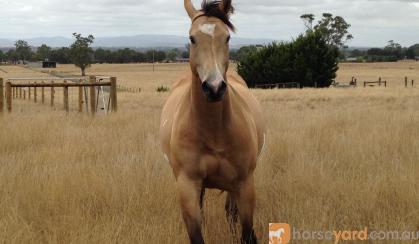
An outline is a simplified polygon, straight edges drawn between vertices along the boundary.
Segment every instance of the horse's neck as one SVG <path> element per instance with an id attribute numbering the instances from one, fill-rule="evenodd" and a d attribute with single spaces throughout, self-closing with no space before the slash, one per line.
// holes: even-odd
<path id="1" fill-rule="evenodd" d="M 192 114 L 193 118 L 197 123 L 201 130 L 206 131 L 211 134 L 223 133 L 226 128 L 228 128 L 228 124 L 231 119 L 231 103 L 230 98 L 229 91 L 227 91 L 222 101 L 215 103 L 208 103 L 202 89 L 201 85 L 202 83 L 197 75 L 192 75 L 192 91 L 191 96 Z"/>

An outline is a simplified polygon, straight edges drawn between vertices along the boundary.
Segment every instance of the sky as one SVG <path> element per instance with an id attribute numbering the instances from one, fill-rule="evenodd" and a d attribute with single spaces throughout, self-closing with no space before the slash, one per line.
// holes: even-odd
<path id="1" fill-rule="evenodd" d="M 188 36 L 190 21 L 183 9 L 183 0 L 38 0 L 0 0 L 0 38 L 12 39 L 60 36 L 71 37 L 71 33 L 76 32 L 87 34 L 92 34 L 98 37 L 119 36 L 127 36 L 145 34 L 162 34 Z M 248 38 L 264 38 L 284 41 L 291 40 L 304 31 L 304 26 L 299 17 L 305 13 L 313 13 L 319 18 L 322 13 L 327 12 L 344 17 L 351 25 L 350 32 L 354 35 L 354 39 L 348 43 L 349 46 L 378 47 L 385 46 L 388 40 L 393 40 L 405 46 L 419 43 L 419 0 L 237 0 L 233 0 L 233 4 L 236 8 L 236 12 L 232 19 L 237 28 L 236 36 Z M 194 5 L 198 8 L 202 0 L 193 0 Z"/>

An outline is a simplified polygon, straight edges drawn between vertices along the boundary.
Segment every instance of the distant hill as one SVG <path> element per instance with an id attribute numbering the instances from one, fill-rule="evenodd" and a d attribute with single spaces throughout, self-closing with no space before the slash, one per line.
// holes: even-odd
<path id="1" fill-rule="evenodd" d="M 189 41 L 187 37 L 170 35 L 137 35 L 135 36 L 103 37 L 97 37 L 93 45 L 94 47 L 115 48 L 121 48 L 125 47 L 134 48 L 183 48 Z M 72 38 L 58 36 L 54 37 L 43 37 L 24 39 L 32 46 L 38 47 L 43 44 L 53 47 L 68 47 L 73 42 Z M 239 48 L 246 45 L 266 44 L 274 41 L 267 39 L 256 39 L 233 37 L 231 41 L 231 48 Z M 15 40 L 9 39 L 0 39 L 0 47 L 13 47 Z"/>

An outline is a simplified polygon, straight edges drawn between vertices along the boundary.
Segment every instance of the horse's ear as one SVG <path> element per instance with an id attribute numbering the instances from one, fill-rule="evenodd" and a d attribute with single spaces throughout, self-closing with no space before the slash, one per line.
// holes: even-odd
<path id="1" fill-rule="evenodd" d="M 235 13 L 234 12 L 234 7 L 232 5 L 232 0 L 223 0 L 219 2 L 221 3 L 220 4 L 219 6 L 222 11 L 227 14 L 227 15 Z"/>
<path id="2" fill-rule="evenodd" d="M 190 18 L 193 19 L 198 12 L 193 5 L 194 4 L 190 1 L 192 0 L 184 0 L 184 5 L 185 9 L 187 12 Z"/>

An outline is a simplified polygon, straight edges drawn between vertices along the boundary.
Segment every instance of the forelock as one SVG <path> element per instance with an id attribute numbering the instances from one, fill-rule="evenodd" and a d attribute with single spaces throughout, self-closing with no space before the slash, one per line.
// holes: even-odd
<path id="1" fill-rule="evenodd" d="M 204 0 L 202 4 L 202 7 L 201 12 L 203 12 L 202 16 L 213 17 L 220 19 L 223 23 L 227 25 L 230 30 L 235 31 L 235 26 L 231 23 L 230 18 L 230 13 L 234 13 L 234 9 L 231 4 L 231 0 L 226 0 L 223 2 L 218 0 L 214 1 L 210 1 Z M 221 4 L 224 4 L 225 9 L 227 9 L 227 12 L 222 10 L 220 7 Z"/>

